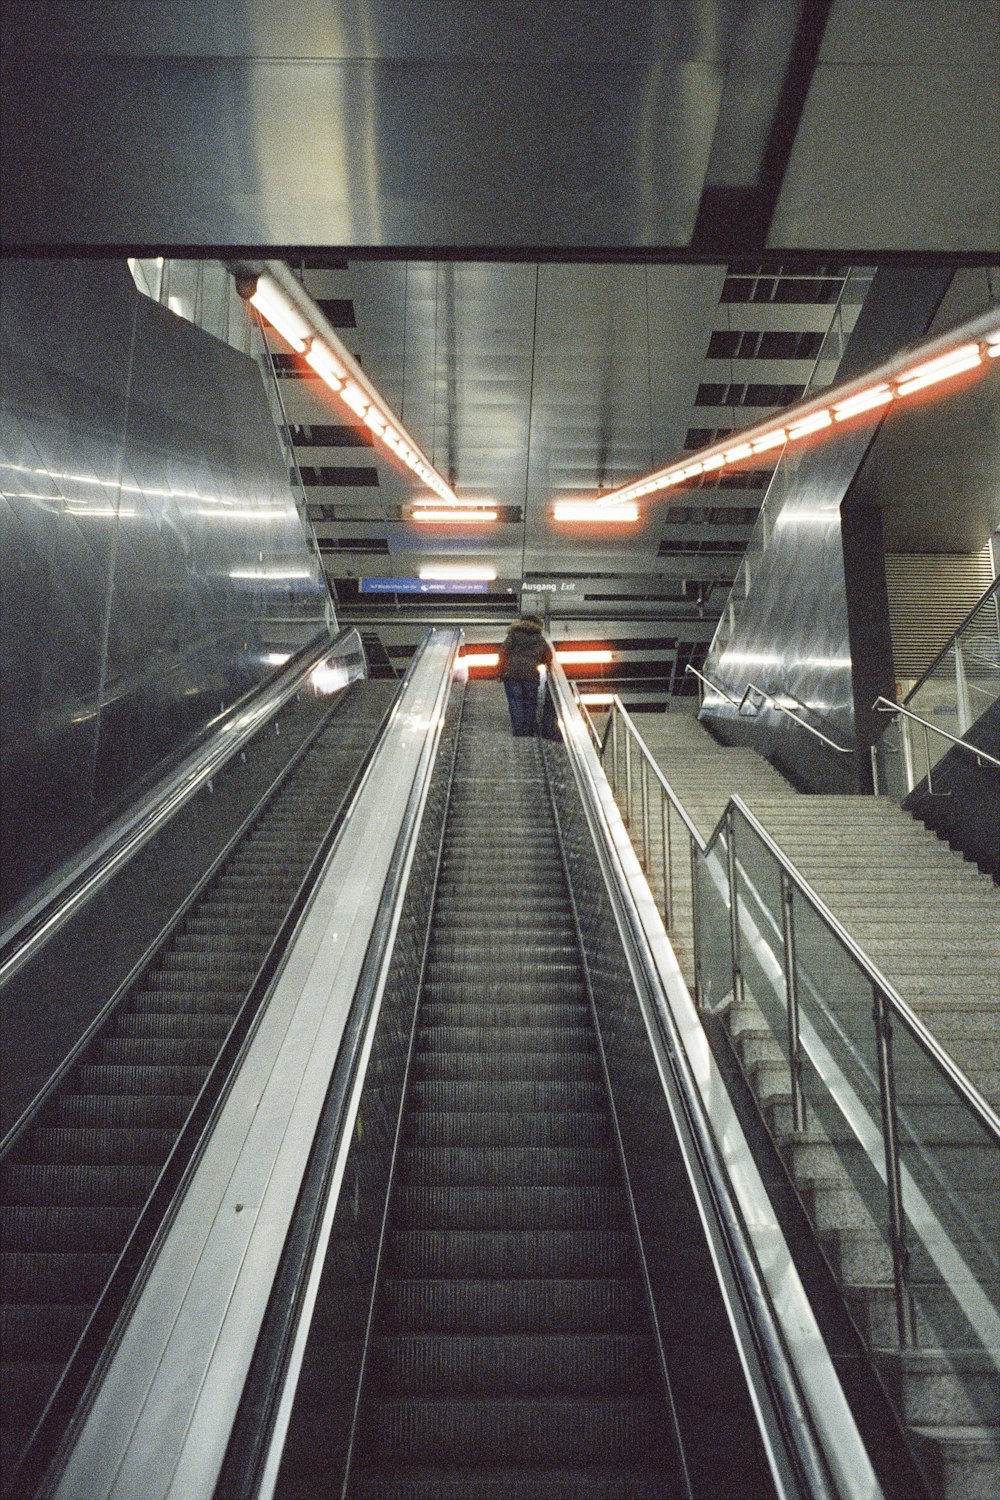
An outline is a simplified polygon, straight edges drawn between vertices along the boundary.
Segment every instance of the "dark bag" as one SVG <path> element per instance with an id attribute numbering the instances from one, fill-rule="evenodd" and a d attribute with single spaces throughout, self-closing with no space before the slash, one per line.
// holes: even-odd
<path id="1" fill-rule="evenodd" d="M 539 725 L 539 733 L 542 738 L 556 742 L 562 742 L 562 737 L 558 722 L 555 706 L 548 686 L 546 686 Z"/>

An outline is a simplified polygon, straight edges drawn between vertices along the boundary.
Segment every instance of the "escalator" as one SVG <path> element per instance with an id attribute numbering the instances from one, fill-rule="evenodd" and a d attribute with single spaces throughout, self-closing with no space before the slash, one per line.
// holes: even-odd
<path id="1" fill-rule="evenodd" d="M 170 937 L 17 1134 L 0 1163 L 0 1338 L 3 1354 L 0 1418 L 5 1494 L 31 1493 L 32 1479 L 17 1463 L 46 1408 L 57 1438 L 59 1405 L 68 1412 L 100 1351 L 95 1310 L 107 1326 L 117 1308 L 109 1305 L 109 1281 L 142 1255 L 133 1235 L 143 1219 L 147 1242 L 158 1226 L 149 1220 L 168 1158 L 174 1183 L 183 1167 L 177 1140 L 191 1136 L 192 1110 L 205 1116 L 225 1082 L 222 1062 L 233 1057 L 252 1022 L 254 1003 L 280 931 L 362 765 L 395 693 L 395 683 L 356 683 L 340 696 L 326 722 L 181 919 Z M 63 1378 L 72 1360 L 71 1390 Z"/>
<path id="2" fill-rule="evenodd" d="M 353 1500 L 503 1500 L 614 1500 L 691 1495 L 692 1489 L 641 1252 L 540 742 L 511 739 L 495 687 L 472 684 L 465 696 L 381 1254 L 345 1492 Z M 315 1500 L 340 1491 L 333 1386 L 338 1356 L 327 1335 L 343 1319 L 323 1309 L 322 1288 L 274 1494 L 287 1500 Z M 765 1497 L 773 1491 L 759 1453 L 743 1441 L 732 1454 L 731 1492 Z M 725 1352 L 691 1348 L 686 1361 L 727 1360 Z M 344 1259 L 331 1254 L 330 1280 L 344 1280 Z M 676 1180 L 663 1185 L 668 1196 L 682 1191 Z"/>

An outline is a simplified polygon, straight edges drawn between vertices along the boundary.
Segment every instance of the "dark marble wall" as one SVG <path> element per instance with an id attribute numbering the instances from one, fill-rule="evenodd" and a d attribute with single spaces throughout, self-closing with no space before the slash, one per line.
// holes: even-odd
<path id="1" fill-rule="evenodd" d="M 327 596 L 317 560 L 305 540 L 256 363 L 138 294 L 124 261 L 10 260 L 0 264 L 0 586 L 0 681 L 2 915 L 8 919 L 52 873 L 182 753 L 216 716 L 273 673 L 277 662 L 326 629 Z"/>
<path id="2" fill-rule="evenodd" d="M 755 535 L 748 549 L 749 586 L 738 584 L 706 662 L 705 673 L 738 700 L 751 681 L 851 753 L 839 755 L 753 694 L 742 715 L 717 694 L 708 695 L 700 717 L 723 742 L 750 745 L 775 763 L 797 785 L 808 791 L 847 792 L 870 787 L 869 743 L 884 725 L 872 719 L 869 707 L 879 693 L 892 695 L 894 682 L 879 512 L 851 507 L 851 488 L 878 434 L 878 422 L 824 435 L 810 448 L 786 453 L 778 464 Z M 949 273 L 940 269 L 884 267 L 877 271 L 838 373 L 839 381 L 858 377 L 925 332 L 947 286 Z"/>

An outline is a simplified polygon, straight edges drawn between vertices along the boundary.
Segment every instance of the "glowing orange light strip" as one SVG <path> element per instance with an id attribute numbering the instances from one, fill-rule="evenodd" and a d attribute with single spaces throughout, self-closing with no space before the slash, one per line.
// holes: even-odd
<path id="1" fill-rule="evenodd" d="M 454 491 L 437 472 L 371 386 L 348 351 L 329 335 L 321 335 L 296 304 L 291 293 L 270 273 L 258 274 L 247 279 L 240 273 L 237 280 L 238 287 L 261 315 L 296 352 L 304 355 L 306 361 L 324 383 L 359 417 L 369 430 L 429 488 L 450 505 L 458 504 Z M 278 266 L 274 275 L 284 274 Z"/>
<path id="2" fill-rule="evenodd" d="M 974 337 L 920 362 L 903 367 L 901 359 L 868 377 L 867 381 L 843 385 L 838 398 L 837 392 L 825 392 L 822 405 L 815 399 L 785 411 L 780 418 L 742 432 L 727 447 L 723 440 L 705 448 L 693 462 L 689 455 L 660 470 L 595 499 L 594 505 L 614 512 L 614 508 L 719 469 L 799 441 L 856 416 L 891 406 L 915 393 L 975 369 L 1000 356 L 1000 330 L 991 327 L 984 333 L 979 333 L 987 315 L 968 326 Z"/>

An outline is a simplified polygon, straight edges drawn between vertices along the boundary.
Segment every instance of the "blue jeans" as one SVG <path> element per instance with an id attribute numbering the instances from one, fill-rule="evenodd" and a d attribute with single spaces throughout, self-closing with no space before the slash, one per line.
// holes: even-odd
<path id="1" fill-rule="evenodd" d="M 516 737 L 533 736 L 536 732 L 536 714 L 539 685 L 537 681 L 506 679 L 503 684 L 507 698 L 513 732 Z"/>

